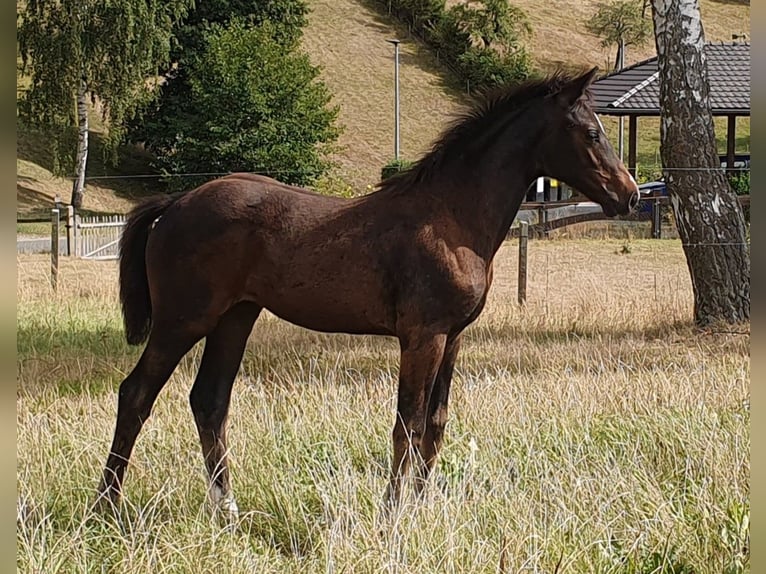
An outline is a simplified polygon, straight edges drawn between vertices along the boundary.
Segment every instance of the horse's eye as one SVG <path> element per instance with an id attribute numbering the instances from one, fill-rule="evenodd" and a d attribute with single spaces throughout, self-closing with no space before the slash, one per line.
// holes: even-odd
<path id="1" fill-rule="evenodd" d="M 599 131 L 592 128 L 588 130 L 588 135 L 590 139 L 594 142 L 598 142 L 599 140 Z"/>

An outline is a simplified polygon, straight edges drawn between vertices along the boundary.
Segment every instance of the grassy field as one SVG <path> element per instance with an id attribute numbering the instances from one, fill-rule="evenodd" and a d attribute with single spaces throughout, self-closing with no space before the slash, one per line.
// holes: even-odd
<path id="1" fill-rule="evenodd" d="M 18 258 L 17 459 L 17 563 L 19 572 L 354 572 L 736 573 L 749 571 L 749 324 L 726 333 L 698 332 L 691 327 L 691 290 L 682 250 L 677 241 L 554 241 L 531 242 L 528 303 L 523 310 L 516 305 L 516 244 L 510 241 L 498 254 L 495 283 L 483 316 L 469 331 L 456 371 L 446 443 L 426 499 L 385 520 L 377 510 L 387 480 L 398 352 L 392 339 L 313 334 L 266 315 L 257 323 L 235 389 L 229 426 L 234 489 L 243 515 L 233 528 L 224 528 L 208 515 L 201 455 L 187 398 L 201 350 L 195 348 L 176 370 L 138 441 L 126 482 L 127 508 L 120 520 L 93 515 L 88 510 L 113 430 L 117 386 L 140 352 L 124 344 L 117 304 L 115 264 L 64 260 L 57 295 L 48 286 L 49 261 L 44 257 L 26 256 Z"/>

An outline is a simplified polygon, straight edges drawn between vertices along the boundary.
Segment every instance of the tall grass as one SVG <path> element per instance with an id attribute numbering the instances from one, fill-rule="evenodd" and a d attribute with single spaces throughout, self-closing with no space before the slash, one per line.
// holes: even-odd
<path id="1" fill-rule="evenodd" d="M 633 241 L 627 251 L 619 241 L 533 241 L 526 308 L 516 306 L 516 245 L 504 245 L 496 261 L 495 283 L 484 314 L 468 331 L 456 370 L 446 443 L 424 501 L 410 501 L 387 519 L 378 506 L 387 481 L 398 355 L 395 340 L 320 334 L 299 329 L 267 315 L 258 320 L 236 385 L 229 422 L 233 482 L 242 515 L 235 526 L 227 528 L 209 515 L 200 449 L 187 399 L 200 351 L 196 347 L 175 371 L 139 438 L 126 479 L 126 509 L 119 518 L 96 515 L 89 510 L 113 429 L 118 385 L 141 351 L 124 345 L 116 296 L 116 268 L 112 263 L 64 261 L 58 294 L 50 292 L 47 259 L 31 255 L 18 258 L 17 563 L 21 572 L 525 572 L 716 573 L 749 571 L 749 326 L 741 326 L 736 333 L 697 332 L 691 325 L 691 290 L 680 245 L 670 241 Z"/>

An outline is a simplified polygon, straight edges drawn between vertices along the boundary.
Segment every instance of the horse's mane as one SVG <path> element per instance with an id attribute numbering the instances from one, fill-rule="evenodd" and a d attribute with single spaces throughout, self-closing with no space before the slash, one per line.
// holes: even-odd
<path id="1" fill-rule="evenodd" d="M 558 71 L 547 77 L 529 80 L 512 86 L 506 86 L 482 93 L 474 98 L 473 105 L 458 115 L 448 126 L 433 144 L 430 151 L 409 168 L 393 175 L 379 183 L 379 190 L 398 191 L 405 191 L 413 185 L 426 181 L 452 158 L 460 156 L 484 144 L 491 135 L 499 131 L 528 104 L 539 99 L 558 92 L 564 86 L 579 76 Z"/>

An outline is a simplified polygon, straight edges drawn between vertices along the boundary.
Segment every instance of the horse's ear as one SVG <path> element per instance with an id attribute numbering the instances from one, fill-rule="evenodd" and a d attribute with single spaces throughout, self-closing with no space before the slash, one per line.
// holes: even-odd
<path id="1" fill-rule="evenodd" d="M 594 67 L 583 75 L 575 78 L 563 86 L 556 95 L 557 101 L 564 107 L 568 109 L 572 107 L 583 95 L 595 78 L 598 71 L 598 67 Z"/>

